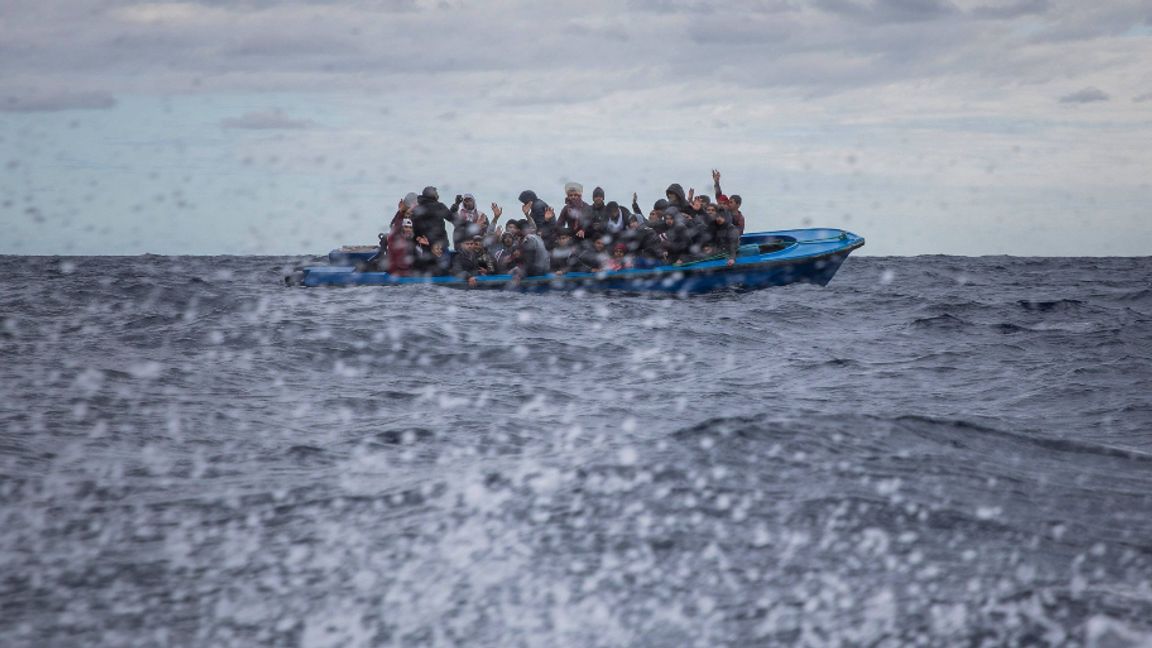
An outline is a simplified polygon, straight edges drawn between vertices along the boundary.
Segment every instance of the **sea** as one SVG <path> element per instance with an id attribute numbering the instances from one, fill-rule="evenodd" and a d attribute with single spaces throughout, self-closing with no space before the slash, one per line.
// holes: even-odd
<path id="1" fill-rule="evenodd" d="M 10 647 L 135 646 L 704 646 L 1152 646 L 1152 258 L 850 257 L 827 287 L 801 285 L 687 298 L 624 295 L 492 293 L 428 286 L 313 289 L 285 286 L 283 278 L 308 257 L 7 257 L 0 262 L 0 643 Z"/>

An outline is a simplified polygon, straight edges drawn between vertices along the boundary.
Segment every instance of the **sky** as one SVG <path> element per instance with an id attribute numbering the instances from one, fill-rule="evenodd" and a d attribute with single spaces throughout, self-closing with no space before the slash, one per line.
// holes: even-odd
<path id="1" fill-rule="evenodd" d="M 672 182 L 710 193 L 712 168 L 720 169 L 724 192 L 741 194 L 750 232 L 815 226 L 846 228 L 868 239 L 860 253 L 878 255 L 1146 256 L 1152 253 L 1152 0 L 729 0 L 434 1 L 217 0 L 138 2 L 123 0 L 0 0 L 0 254 L 320 254 L 344 244 L 373 244 L 405 193 L 435 185 L 446 200 L 467 191 L 518 216 L 517 195 L 526 188 L 559 205 L 567 180 L 605 188 L 608 199 L 628 203 L 635 191 L 646 211 Z"/>

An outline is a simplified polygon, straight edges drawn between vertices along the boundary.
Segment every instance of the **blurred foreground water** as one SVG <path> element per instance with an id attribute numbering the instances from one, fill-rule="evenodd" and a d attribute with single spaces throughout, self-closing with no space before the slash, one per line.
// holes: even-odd
<path id="1" fill-rule="evenodd" d="M 1065 645 L 1152 646 L 1152 264 L 1146 259 L 850 258 L 828 288 L 801 286 L 683 300 L 620 296 L 490 294 L 428 287 L 315 290 L 283 288 L 279 280 L 299 259 L 150 257 L 85 259 L 0 258 L 0 645 L 373 646 Z"/>

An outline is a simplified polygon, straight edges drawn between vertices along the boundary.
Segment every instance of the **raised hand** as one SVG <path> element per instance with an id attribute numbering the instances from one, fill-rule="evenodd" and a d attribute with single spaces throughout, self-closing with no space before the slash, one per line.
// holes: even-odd
<path id="1" fill-rule="evenodd" d="M 491 205 L 494 217 L 493 222 L 494 222 L 500 218 L 502 214 L 502 209 L 497 203 L 493 202 Z"/>
<path id="2" fill-rule="evenodd" d="M 532 203 L 528 202 L 522 204 L 522 211 L 524 216 L 528 217 L 531 211 Z"/>
<path id="3" fill-rule="evenodd" d="M 721 174 L 720 173 L 717 169 L 713 169 L 712 172 L 712 177 L 715 183 L 719 183 Z"/>
<path id="4" fill-rule="evenodd" d="M 401 213 L 407 213 L 409 207 L 402 197 L 398 204 L 398 211 Z"/>
<path id="5" fill-rule="evenodd" d="M 694 188 L 690 187 L 687 195 L 687 199 L 690 203 L 693 199 L 695 194 Z"/>
<path id="6" fill-rule="evenodd" d="M 551 221 L 555 219 L 555 212 L 550 206 L 545 209 L 544 214 L 544 219 L 547 221 Z"/>

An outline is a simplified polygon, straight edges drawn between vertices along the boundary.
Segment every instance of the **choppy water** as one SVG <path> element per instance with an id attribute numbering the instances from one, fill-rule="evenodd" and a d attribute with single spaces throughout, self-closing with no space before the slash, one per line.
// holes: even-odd
<path id="1" fill-rule="evenodd" d="M 368 646 L 1075 645 L 1148 646 L 1152 639 L 1152 270 L 1149 259 L 850 258 L 828 288 L 801 286 L 691 299 L 476 293 L 425 287 L 316 290 L 283 288 L 279 280 L 297 258 L 186 258 L 28 259 L 0 258 L 0 641 L 5 646 Z"/>

